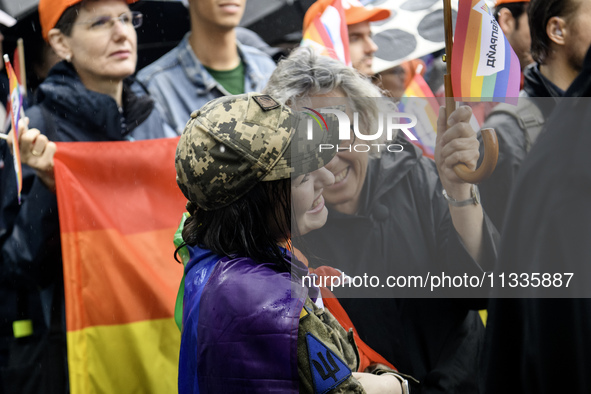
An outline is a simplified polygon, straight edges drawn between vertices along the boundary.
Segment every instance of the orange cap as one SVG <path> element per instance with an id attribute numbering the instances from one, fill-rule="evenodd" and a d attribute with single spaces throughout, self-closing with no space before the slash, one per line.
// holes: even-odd
<path id="1" fill-rule="evenodd" d="M 391 14 L 390 10 L 382 8 L 366 8 L 357 0 L 342 0 L 342 2 L 345 13 L 346 24 L 350 25 L 366 21 L 371 22 L 382 20 L 388 18 Z M 304 17 L 303 30 L 305 30 L 317 15 L 323 13 L 326 8 L 334 2 L 334 0 L 318 0 L 310 6 Z"/>
<path id="2" fill-rule="evenodd" d="M 387 19 L 391 14 L 390 10 L 382 8 L 367 8 L 361 4 L 358 0 L 342 0 L 342 3 L 345 10 L 346 24 L 351 25 L 362 22 L 373 22 Z"/>
<path id="3" fill-rule="evenodd" d="M 83 0 L 40 0 L 38 6 L 39 17 L 42 30 L 42 36 L 47 41 L 49 32 L 57 23 L 64 12 L 70 7 L 81 2 Z M 139 0 L 125 0 L 128 5 L 134 3 Z"/>
<path id="4" fill-rule="evenodd" d="M 497 0 L 495 6 L 498 6 L 503 4 L 516 3 L 526 2 L 530 2 L 530 0 Z"/>

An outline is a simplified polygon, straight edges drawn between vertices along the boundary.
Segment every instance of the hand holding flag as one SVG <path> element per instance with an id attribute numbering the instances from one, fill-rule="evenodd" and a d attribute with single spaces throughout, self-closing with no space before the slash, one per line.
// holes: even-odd
<path id="1" fill-rule="evenodd" d="M 455 35 L 455 46 L 452 37 L 451 12 L 451 0 L 444 0 L 444 14 L 447 73 L 444 80 L 446 96 L 446 119 L 450 117 L 456 106 L 455 99 L 456 95 L 470 101 L 472 97 L 489 100 L 500 98 L 505 100 L 509 97 L 517 98 L 519 87 L 519 68 L 517 58 L 489 10 L 484 0 L 460 0 Z M 483 137 L 485 152 L 481 166 L 475 170 L 469 168 L 465 163 L 459 162 L 454 167 L 454 171 L 463 181 L 474 184 L 479 183 L 490 176 L 494 170 L 498 156 L 498 143 L 493 129 L 483 129 L 481 133 Z M 492 65 L 496 72 L 484 73 L 475 66 L 484 62 L 488 67 Z M 482 57 L 483 52 L 482 47 L 489 45 L 490 53 L 499 58 L 491 62 L 488 52 L 484 52 L 486 56 Z M 503 61 L 500 61 L 498 42 L 503 40 Z"/>
<path id="2" fill-rule="evenodd" d="M 56 151 L 56 144 L 50 140 L 37 129 L 28 129 L 28 118 L 24 117 L 19 120 L 18 129 L 20 156 L 21 162 L 34 169 L 37 175 L 40 179 L 50 190 L 55 191 L 55 182 L 53 157 Z M 12 147 L 13 130 L 8 135 L 8 145 Z"/>

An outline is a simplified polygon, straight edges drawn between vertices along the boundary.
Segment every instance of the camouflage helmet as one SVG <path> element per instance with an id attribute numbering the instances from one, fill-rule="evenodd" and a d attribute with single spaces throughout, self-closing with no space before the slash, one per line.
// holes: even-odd
<path id="1" fill-rule="evenodd" d="M 177 175 L 177 183 L 188 200 L 205 210 L 214 210 L 227 206 L 243 196 L 260 181 L 270 181 L 290 178 L 314 171 L 328 163 L 336 153 L 338 142 L 338 120 L 331 114 L 323 115 L 325 122 L 312 118 L 310 113 L 292 111 L 269 96 L 256 93 L 222 97 L 210 101 L 199 110 L 192 113 L 177 146 L 175 164 Z M 331 144 L 333 149 L 319 149 L 320 144 Z"/>

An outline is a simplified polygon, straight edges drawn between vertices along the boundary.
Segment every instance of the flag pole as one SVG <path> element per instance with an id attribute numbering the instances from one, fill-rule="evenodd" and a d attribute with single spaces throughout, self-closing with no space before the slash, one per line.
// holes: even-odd
<path id="1" fill-rule="evenodd" d="M 444 76 L 445 100 L 446 110 L 446 117 L 448 118 L 455 109 L 456 105 L 451 80 L 451 72 L 452 74 L 451 64 L 453 44 L 453 32 L 452 21 L 451 0 L 444 0 L 444 18 L 445 40 L 445 49 L 446 51 L 444 60 L 446 64 L 446 73 Z"/>
<path id="2" fill-rule="evenodd" d="M 495 130 L 491 128 L 481 129 L 481 134 L 483 139 L 484 149 L 483 159 L 480 167 L 475 170 L 471 170 L 464 163 L 460 163 L 454 166 L 454 171 L 459 178 L 468 183 L 477 184 L 483 181 L 489 177 L 495 169 L 498 157 L 498 142 Z M 446 54 L 445 53 L 446 71 L 444 78 L 446 117 L 447 119 L 456 108 L 456 102 L 454 97 L 451 79 L 452 67 L 453 33 L 451 0 L 444 0 L 444 6 L 443 8 L 444 14 L 445 46 Z"/>
<path id="3" fill-rule="evenodd" d="M 27 83 L 25 63 L 24 44 L 23 39 L 19 38 L 17 41 L 17 46 L 18 50 L 20 73 L 21 81 L 19 81 L 23 89 L 22 93 L 24 97 L 27 97 Z"/>

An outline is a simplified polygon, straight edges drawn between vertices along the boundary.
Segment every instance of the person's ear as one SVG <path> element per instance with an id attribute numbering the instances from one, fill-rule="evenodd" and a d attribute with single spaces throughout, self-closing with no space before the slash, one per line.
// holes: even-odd
<path id="1" fill-rule="evenodd" d="M 515 29 L 515 25 L 516 21 L 511 12 L 506 8 L 502 8 L 498 13 L 498 23 L 505 36 L 512 34 Z"/>
<path id="2" fill-rule="evenodd" d="M 49 30 L 48 37 L 48 41 L 51 46 L 56 54 L 62 59 L 66 60 L 70 62 L 72 58 L 72 51 L 70 47 L 69 42 L 66 36 L 58 29 L 53 29 Z"/>
<path id="3" fill-rule="evenodd" d="M 546 32 L 551 41 L 559 45 L 565 45 L 565 36 L 567 32 L 566 24 L 563 18 L 557 16 L 550 18 L 547 24 L 546 28 Z"/>

